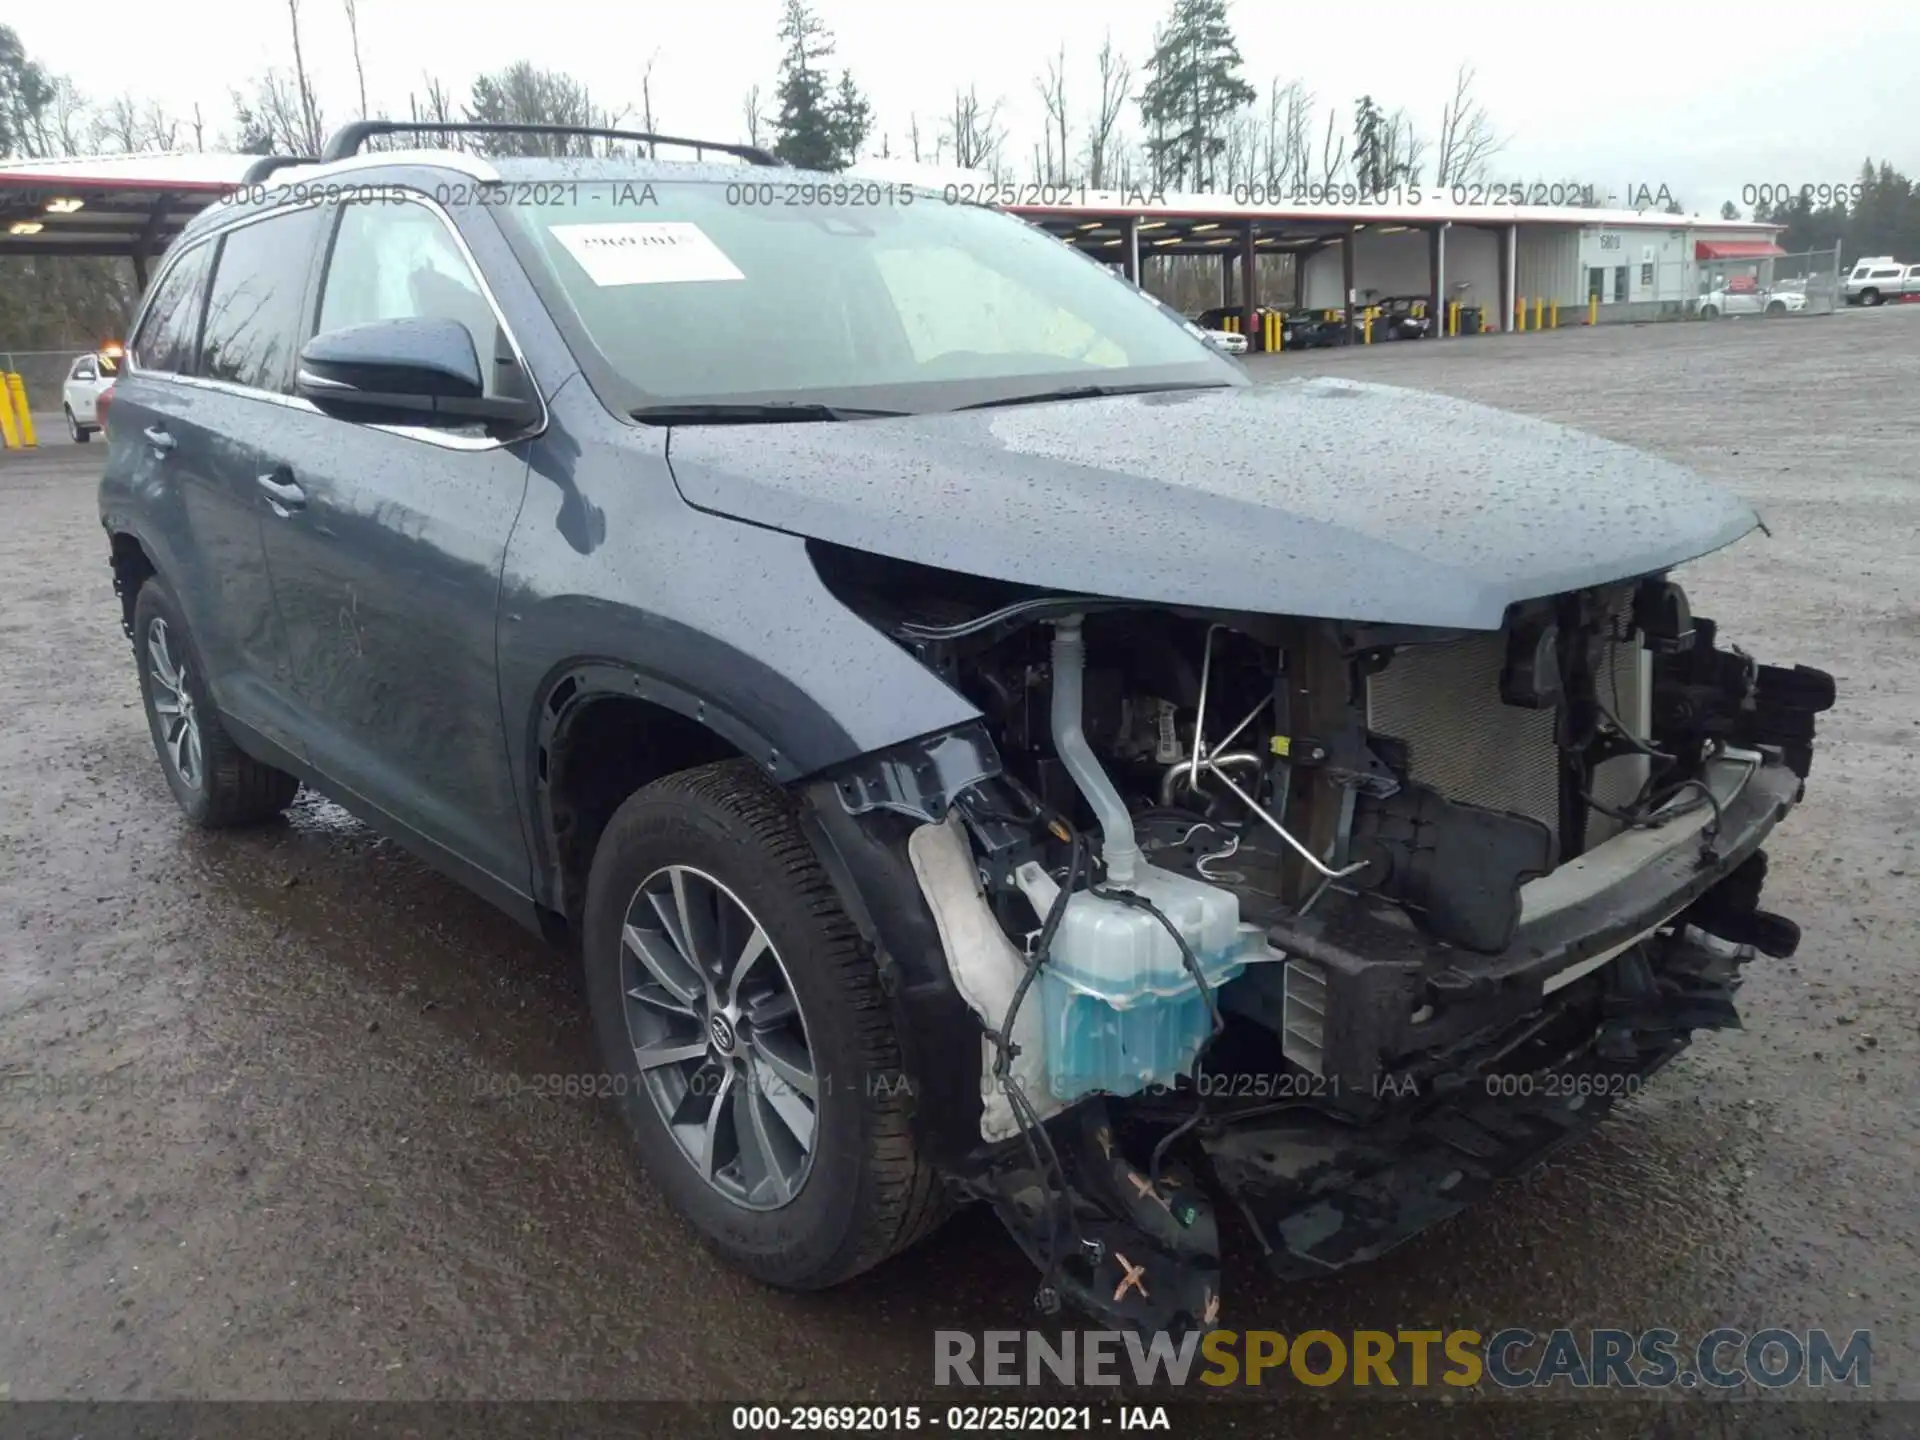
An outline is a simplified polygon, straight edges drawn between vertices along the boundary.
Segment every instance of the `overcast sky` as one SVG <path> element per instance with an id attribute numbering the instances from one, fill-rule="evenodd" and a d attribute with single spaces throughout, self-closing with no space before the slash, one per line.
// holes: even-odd
<path id="1" fill-rule="evenodd" d="M 1693 210 L 1711 210 L 1749 185 L 1851 181 L 1866 154 L 1920 175 L 1920 5 L 1913 0 L 1856 0 L 1841 7 L 1698 4 L 1631 0 L 1581 7 L 1489 1 L 1236 0 L 1230 10 L 1249 80 L 1264 91 L 1271 77 L 1299 78 L 1350 127 L 1352 101 L 1365 90 L 1388 109 L 1404 105 L 1431 137 L 1461 60 L 1477 66 L 1479 94 L 1508 142 L 1495 167 L 1503 179 L 1581 178 L 1624 199 L 1629 186 L 1666 184 Z M 522 8 L 447 0 L 357 0 L 370 107 L 401 115 L 430 72 L 462 95 L 475 74 L 523 59 L 576 74 L 602 103 L 638 105 L 640 73 L 652 56 L 655 126 L 669 132 L 742 139 L 742 97 L 753 82 L 771 95 L 778 58 L 779 0 L 638 1 L 544 0 Z M 896 154 L 902 154 L 911 113 L 931 137 L 957 86 L 975 82 L 1025 156 L 1044 122 L 1033 79 L 1065 43 L 1071 110 L 1080 115 L 1094 101 L 1093 58 L 1105 30 L 1139 71 L 1168 0 L 966 0 L 949 4 L 819 0 L 815 7 L 838 41 L 832 66 L 852 68 Z M 98 100 L 126 91 L 188 114 L 197 100 L 213 134 L 230 126 L 232 90 L 292 58 L 286 0 L 90 0 L 63 13 L 42 6 L 14 20 L 29 54 Z M 341 0 L 300 0 L 303 47 L 330 124 L 352 117 L 358 98 Z"/>

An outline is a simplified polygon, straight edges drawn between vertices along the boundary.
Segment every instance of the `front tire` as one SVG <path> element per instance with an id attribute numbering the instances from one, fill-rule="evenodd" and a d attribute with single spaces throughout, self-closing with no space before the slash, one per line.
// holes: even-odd
<path id="1" fill-rule="evenodd" d="M 266 820 L 285 810 L 298 791 L 299 780 L 244 753 L 226 731 L 206 684 L 204 669 L 176 599 L 159 576 L 150 576 L 140 587 L 134 609 L 134 644 L 142 699 L 156 751 L 177 804 L 194 825 L 211 829 L 238 827 Z"/>
<path id="2" fill-rule="evenodd" d="M 1774 301 L 1768 304 L 1765 314 L 1770 317 L 1778 317 L 1787 314 L 1787 308 L 1784 302 Z"/>
<path id="3" fill-rule="evenodd" d="M 70 407 L 63 407 L 65 415 L 66 424 L 70 438 L 75 443 L 89 443 L 92 433 L 92 428 L 83 426 L 78 423 Z"/>
<path id="4" fill-rule="evenodd" d="M 790 799 L 746 760 L 682 771 L 635 792 L 616 812 L 596 847 L 586 891 L 583 943 L 588 996 L 608 1082 L 648 1172 L 673 1207 L 720 1257 L 764 1282 L 791 1289 L 819 1289 L 845 1281 L 911 1244 L 939 1220 L 944 1202 L 934 1171 L 916 1152 L 899 1047 L 875 965 L 798 825 Z"/>
<path id="5" fill-rule="evenodd" d="M 1876 289 L 1870 288 L 1863 291 L 1860 296 L 1860 303 L 1869 307 L 1876 306 L 1881 303 L 1881 293 Z"/>
<path id="6" fill-rule="evenodd" d="M 1700 306 L 1698 314 L 1705 319 L 1712 319 L 1717 318 L 1719 312 L 1717 307 L 1710 304 Z"/>

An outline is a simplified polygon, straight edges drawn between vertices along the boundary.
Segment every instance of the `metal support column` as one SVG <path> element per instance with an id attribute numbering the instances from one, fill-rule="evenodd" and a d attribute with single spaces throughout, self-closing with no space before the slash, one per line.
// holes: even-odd
<path id="1" fill-rule="evenodd" d="M 1510 224 L 1502 234 L 1502 258 L 1503 314 L 1502 331 L 1512 331 L 1515 327 L 1515 309 L 1517 293 L 1517 224 Z"/>
<path id="2" fill-rule="evenodd" d="M 1128 216 L 1124 223 L 1125 249 L 1124 265 L 1127 278 L 1138 287 L 1141 286 L 1139 240 L 1139 216 Z"/>
<path id="3" fill-rule="evenodd" d="M 1351 341 L 1355 320 L 1354 298 L 1356 285 L 1356 274 L 1354 248 L 1354 231 L 1349 230 L 1341 240 L 1343 287 L 1343 310 L 1347 338 Z"/>
<path id="4" fill-rule="evenodd" d="M 1249 351 L 1259 348 L 1256 322 L 1257 292 L 1257 273 L 1254 226 L 1252 220 L 1244 221 L 1241 228 L 1240 264 L 1242 287 L 1242 333 L 1247 336 Z"/>
<path id="5" fill-rule="evenodd" d="M 1445 337 L 1446 294 L 1445 279 L 1445 236 L 1446 226 L 1443 222 L 1429 232 L 1430 295 L 1428 312 L 1433 336 Z"/>

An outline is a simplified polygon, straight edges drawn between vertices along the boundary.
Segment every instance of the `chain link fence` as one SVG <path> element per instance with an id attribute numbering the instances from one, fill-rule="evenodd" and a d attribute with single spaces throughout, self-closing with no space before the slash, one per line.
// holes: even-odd
<path id="1" fill-rule="evenodd" d="M 72 349 L 52 350 L 0 350 L 0 374 L 17 373 L 21 376 L 33 412 L 58 411 L 62 404 L 62 388 L 69 369 L 76 358 L 90 349 L 86 343 L 78 343 Z"/>
<path id="2" fill-rule="evenodd" d="M 1840 251 L 1835 248 L 1769 257 L 1742 257 L 1700 261 L 1671 256 L 1645 259 L 1639 263 L 1596 266 L 1587 270 L 1587 296 L 1597 302 L 1597 317 L 1602 323 L 1747 315 L 1831 314 L 1841 303 Z"/>
<path id="3" fill-rule="evenodd" d="M 1702 316 L 1761 314 L 1775 316 L 1794 314 L 1831 314 L 1838 307 L 1840 288 L 1839 249 L 1837 245 L 1829 250 L 1801 252 L 1774 257 L 1725 259 L 1699 264 L 1699 296 L 1694 312 Z"/>

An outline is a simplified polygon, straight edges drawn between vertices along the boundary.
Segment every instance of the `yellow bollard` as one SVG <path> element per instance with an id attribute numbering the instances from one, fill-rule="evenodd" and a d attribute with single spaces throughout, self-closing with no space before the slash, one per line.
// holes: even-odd
<path id="1" fill-rule="evenodd" d="M 1599 301 L 1597 295 L 1590 295 L 1587 322 L 1589 326 L 1597 325 L 1597 310 Z"/>
<path id="2" fill-rule="evenodd" d="M 1558 301 L 1551 302 L 1549 316 L 1549 328 L 1553 329 L 1557 329 L 1558 325 Z"/>
<path id="3" fill-rule="evenodd" d="M 22 447 L 20 433 L 15 421 L 13 406 L 10 396 L 9 375 L 0 373 L 0 441 L 4 441 L 4 448 L 13 449 Z"/>
<path id="4" fill-rule="evenodd" d="M 16 372 L 8 375 L 7 382 L 12 402 L 17 414 L 17 424 L 24 448 L 37 448 L 37 439 L 32 421 L 22 376 Z"/>
<path id="5" fill-rule="evenodd" d="M 1456 338 L 1458 334 L 1458 328 L 1460 301 L 1449 302 L 1447 314 L 1447 338 Z"/>
<path id="6" fill-rule="evenodd" d="M 1527 309 L 1525 298 L 1518 298 L 1515 302 L 1515 328 L 1517 333 L 1524 333 L 1526 329 Z"/>
<path id="7" fill-rule="evenodd" d="M 1363 344 L 1371 345 L 1371 334 L 1374 315 L 1374 310 L 1370 307 L 1363 312 Z"/>
<path id="8" fill-rule="evenodd" d="M 1544 328 L 1543 322 L 1544 316 L 1544 298 L 1536 297 L 1534 304 L 1534 329 L 1538 331 Z"/>

